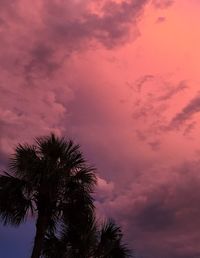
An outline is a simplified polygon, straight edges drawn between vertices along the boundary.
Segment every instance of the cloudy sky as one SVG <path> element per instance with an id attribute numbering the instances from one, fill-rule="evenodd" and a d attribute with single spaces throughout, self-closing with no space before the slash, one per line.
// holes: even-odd
<path id="1" fill-rule="evenodd" d="M 18 142 L 31 142 L 34 137 L 48 134 L 52 132 L 69 137 L 80 143 L 87 159 L 98 168 L 99 178 L 96 205 L 100 216 L 111 216 L 122 226 L 130 246 L 135 248 L 141 257 L 154 258 L 187 258 L 200 257 L 200 98 L 200 15 L 200 4 L 198 0 L 42 0 L 0 0 L 0 74 L 0 162 L 2 169 L 5 165 L 7 157 Z M 31 249 L 33 234 L 33 227 L 30 223 L 18 229 L 1 228 L 0 239 L 0 250 L 4 258 L 16 258 L 16 254 L 22 258 L 26 258 Z"/>

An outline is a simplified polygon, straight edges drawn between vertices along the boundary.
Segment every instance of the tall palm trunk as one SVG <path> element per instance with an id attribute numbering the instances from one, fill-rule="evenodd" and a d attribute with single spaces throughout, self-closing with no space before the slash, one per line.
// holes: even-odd
<path id="1" fill-rule="evenodd" d="M 36 233 L 34 241 L 34 244 L 32 252 L 31 258 L 40 258 L 43 244 L 44 239 L 45 235 L 48 225 L 48 216 L 47 216 L 44 214 L 38 213 L 38 216 L 36 224 Z"/>

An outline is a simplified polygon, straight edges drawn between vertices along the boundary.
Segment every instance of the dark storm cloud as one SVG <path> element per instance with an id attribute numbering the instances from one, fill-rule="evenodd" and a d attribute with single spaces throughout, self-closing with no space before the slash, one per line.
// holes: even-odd
<path id="1" fill-rule="evenodd" d="M 102 44 L 108 48 L 113 48 L 127 42 L 131 27 L 136 26 L 136 22 L 142 12 L 144 7 L 148 0 L 140 0 L 135 1 L 122 1 L 120 4 L 113 1 L 106 1 L 100 9 L 101 14 L 100 14 L 84 9 L 76 17 L 69 13 L 70 11 L 75 12 L 74 8 L 79 7 L 71 1 L 67 4 L 60 6 L 53 0 L 50 5 L 48 2 L 45 6 L 43 19 L 45 27 L 44 33 L 46 33 L 46 38 L 58 45 L 62 45 L 68 51 L 75 50 L 88 47 L 84 44 L 89 40 L 94 40 Z M 138 31 L 134 36 L 138 37 Z M 61 12 L 57 11 L 62 8 Z"/>
<path id="2" fill-rule="evenodd" d="M 155 185 L 148 184 L 138 194 L 137 189 L 138 189 L 137 184 L 133 184 L 133 188 L 125 192 L 123 197 L 119 196 L 109 204 L 107 209 L 109 212 L 109 207 L 113 208 L 117 218 L 126 230 L 127 236 L 132 244 L 133 241 L 138 248 L 138 252 L 149 258 L 161 258 L 159 257 L 174 258 L 198 257 L 200 250 L 199 244 L 200 238 L 199 230 L 200 224 L 200 178 L 197 173 L 200 169 L 200 161 L 195 161 L 193 162 L 187 162 L 178 167 L 172 167 L 169 171 L 169 180 Z M 151 176 L 154 176 L 151 171 Z"/>
<path id="3" fill-rule="evenodd" d="M 161 231 L 167 229 L 169 229 L 175 222 L 175 215 L 174 211 L 167 208 L 168 207 L 163 207 L 165 203 L 161 202 L 157 202 L 155 203 L 147 204 L 147 206 L 142 209 L 136 217 L 135 220 L 137 224 L 141 229 L 141 230 L 157 232 L 155 231 Z"/>
<path id="4" fill-rule="evenodd" d="M 37 79 L 52 75 L 53 73 L 57 71 L 62 64 L 62 61 L 60 61 L 60 64 L 54 60 L 54 56 L 55 52 L 52 48 L 42 43 L 35 46 L 34 47 L 30 52 L 30 54 L 32 58 L 28 63 L 29 64 L 24 65 L 24 72 L 26 77 L 29 82 L 32 78 Z"/>
<path id="5" fill-rule="evenodd" d="M 31 79 L 38 79 L 50 76 L 59 69 L 72 53 L 79 51 L 83 51 L 91 47 L 95 48 L 97 43 L 101 44 L 104 47 L 111 49 L 122 45 L 136 38 L 140 35 L 137 25 L 138 20 L 141 16 L 145 7 L 149 0 L 125 0 L 121 2 L 117 2 L 110 0 L 102 2 L 97 13 L 88 8 L 93 1 L 88 0 L 83 3 L 82 1 L 76 2 L 71 0 L 66 2 L 52 0 L 48 1 L 44 0 L 42 1 L 38 0 L 34 3 L 28 3 L 23 0 L 12 1 L 12 0 L 7 1 L 1 0 L 1 18 L 3 22 L 1 24 L 4 28 L 1 33 L 3 38 L 7 39 L 2 41 L 0 45 L 2 49 L 7 48 L 7 52 L 11 47 L 9 42 L 15 43 L 15 50 L 10 51 L 12 54 L 10 60 L 0 64 L 8 69 L 13 69 L 15 73 L 24 73 L 24 78 L 30 83 Z M 171 1 L 154 1 L 153 4 L 156 7 L 165 7 L 169 6 Z M 27 9 L 27 14 L 24 13 L 22 6 Z M 2 60 L 6 58 L 4 52 Z"/>
<path id="6" fill-rule="evenodd" d="M 137 20 L 141 15 L 148 0 L 138 0 L 122 1 L 120 4 L 113 1 L 105 1 L 97 13 L 87 8 L 93 1 L 87 1 L 83 4 L 82 2 L 69 1 L 65 2 L 52 0 L 48 1 L 36 1 L 37 4 L 31 3 L 29 5 L 23 0 L 11 1 L 13 0 L 5 1 L 1 0 L 0 4 L 2 8 L 0 12 L 2 17 L 2 21 L 1 26 L 3 26 L 1 33 L 3 40 L 0 45 L 6 52 L 2 53 L 2 62 L 0 65 L 7 69 L 13 69 L 16 74 L 23 71 L 25 79 L 30 83 L 30 79 L 38 79 L 49 76 L 55 72 L 62 66 L 64 61 L 68 61 L 70 55 L 75 52 L 86 50 L 92 46 L 94 48 L 98 42 L 105 47 L 111 49 L 126 43 L 130 40 L 129 35 L 133 39 L 139 36 L 139 32 L 137 28 Z M 3 62 L 6 58 L 6 53 L 11 47 L 10 42 L 16 46 L 10 52 L 10 59 Z M 27 14 L 23 12 L 22 5 L 26 6 Z"/>

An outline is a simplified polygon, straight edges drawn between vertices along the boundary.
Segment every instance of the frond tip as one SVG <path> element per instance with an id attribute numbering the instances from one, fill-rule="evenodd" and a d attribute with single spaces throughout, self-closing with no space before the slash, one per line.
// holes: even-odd
<path id="1" fill-rule="evenodd" d="M 28 194 L 26 197 L 27 187 L 26 182 L 17 178 L 13 177 L 7 173 L 5 175 L 1 175 L 0 178 L 0 218 L 5 225 L 8 224 L 16 225 L 17 226 L 26 219 L 28 212 L 32 207 L 32 205 L 31 201 L 28 197 Z"/>

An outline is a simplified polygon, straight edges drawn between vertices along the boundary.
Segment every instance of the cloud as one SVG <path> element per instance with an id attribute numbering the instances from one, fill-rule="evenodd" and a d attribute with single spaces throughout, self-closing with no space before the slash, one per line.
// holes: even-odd
<path id="1" fill-rule="evenodd" d="M 115 189 L 114 188 L 115 186 L 113 181 L 108 181 L 104 179 L 99 176 L 97 178 L 97 186 L 95 192 L 95 197 L 97 204 L 99 204 L 103 202 L 106 202 L 106 200 L 109 200 L 114 194 Z M 99 206 L 100 208 L 100 205 Z"/>
<path id="2" fill-rule="evenodd" d="M 132 30 L 133 39 L 139 35 L 137 29 L 137 20 L 141 15 L 147 1 L 124 1 L 120 2 L 110 1 L 105 1 L 98 7 L 97 2 L 94 3 L 95 10 L 90 6 L 95 2 L 91 1 L 54 1 L 56 0 L 45 1 L 37 0 L 31 3 L 23 0 L 14 1 L 10 0 L 7 1 L 1 0 L 1 40 L 0 45 L 1 49 L 0 58 L 1 78 L 0 87 L 3 100 L 0 105 L 1 119 L 1 147 L 2 151 L 7 153 L 11 151 L 14 143 L 22 138 L 26 141 L 33 135 L 40 134 L 45 134 L 51 131 L 56 131 L 59 135 L 63 130 L 63 121 L 66 121 L 68 116 L 68 103 L 73 97 L 76 86 L 71 84 L 69 72 L 73 56 L 86 52 L 90 49 L 96 49 L 99 44 L 102 49 L 110 49 L 123 45 L 129 41 L 129 36 Z M 17 134 L 23 131 L 23 137 L 17 139 Z M 88 111 L 86 99 L 85 111 Z M 16 128 L 14 132 L 12 128 Z"/>
<path id="3" fill-rule="evenodd" d="M 1 34 L 3 39 L 0 45 L 1 49 L 4 49 L 0 56 L 2 61 L 0 65 L 3 69 L 12 70 L 13 73 L 24 77 L 30 85 L 33 81 L 51 76 L 67 61 L 72 54 L 90 49 L 95 48 L 100 44 L 103 47 L 110 49 L 123 45 L 131 40 L 133 40 L 139 36 L 137 25 L 138 18 L 142 15 L 144 8 L 149 0 L 131 1 L 133 0 L 117 2 L 108 0 L 99 5 L 90 0 L 84 1 L 54 1 L 56 0 L 44 1 L 38 0 L 33 3 L 28 3 L 23 0 L 14 1 L 10 0 L 8 1 L 1 1 L 1 5 L 5 6 L 0 10 L 2 19 L 1 26 Z M 26 13 L 23 9 L 26 8 Z"/>
<path id="4" fill-rule="evenodd" d="M 100 5 L 98 1 L 94 2 L 90 0 L 84 1 L 74 1 L 38 0 L 33 3 L 28 3 L 24 0 L 19 0 L 15 1 L 9 0 L 7 1 L 0 1 L 4 8 L 1 8 L 1 28 L 2 40 L 0 46 L 4 50 L 0 56 L 2 61 L 0 65 L 4 69 L 10 70 L 14 73 L 24 77 L 30 85 L 35 79 L 46 78 L 52 75 L 69 60 L 69 56 L 75 53 L 89 49 L 96 48 L 99 44 L 108 49 L 112 49 L 123 45 L 137 38 L 140 34 L 136 24 L 143 13 L 145 7 L 149 2 L 149 0 L 132 0 L 114 1 L 110 0 L 104 1 Z M 155 2 L 154 6 L 162 5 L 158 2 Z M 163 6 L 169 6 L 168 0 Z M 26 7 L 26 12 L 23 11 Z"/>
<path id="5" fill-rule="evenodd" d="M 154 203 L 147 204 L 142 211 L 141 210 L 137 216 L 136 216 L 135 220 L 137 224 L 141 229 L 142 230 L 155 232 L 160 231 L 162 231 L 171 227 L 175 224 L 175 215 L 174 211 L 164 206 L 163 202 L 158 201 Z"/>
<path id="6" fill-rule="evenodd" d="M 146 74 L 148 75 L 145 75 L 138 79 L 135 83 L 135 87 L 139 93 L 142 89 L 143 85 L 150 81 L 152 81 L 155 77 L 152 75 L 150 74 Z"/>
<path id="7" fill-rule="evenodd" d="M 132 118 L 134 120 L 136 129 L 135 132 L 139 140 L 147 144 L 154 151 L 160 150 L 161 143 L 166 135 L 172 129 L 168 125 L 174 110 L 172 107 L 174 105 L 174 101 L 178 98 L 184 98 L 188 92 L 190 88 L 187 81 L 183 80 L 173 81 L 163 76 L 151 74 L 143 75 L 132 84 L 128 84 L 130 90 L 129 99 L 127 98 L 130 102 L 134 100 L 134 105 L 133 109 Z M 186 130 L 186 134 L 190 132 L 195 127 L 191 126 Z"/>
<path id="8" fill-rule="evenodd" d="M 162 23 L 166 21 L 166 17 L 162 16 L 158 17 L 156 20 L 157 25 L 158 24 Z"/>
<path id="9" fill-rule="evenodd" d="M 166 82 L 167 90 L 167 92 L 166 93 L 162 95 L 157 98 L 158 101 L 165 101 L 171 98 L 175 95 L 185 90 L 186 89 L 188 89 L 188 86 L 186 81 L 180 81 L 177 86 L 169 87 Z"/>
<path id="10" fill-rule="evenodd" d="M 158 151 L 160 148 L 160 144 L 161 144 L 159 140 L 155 140 L 153 141 L 148 143 L 152 150 L 154 151 Z"/>
<path id="11" fill-rule="evenodd" d="M 76 126 L 84 123 L 90 125 L 105 123 L 113 120 L 112 110 L 108 112 L 107 107 L 109 101 L 104 105 L 106 88 L 100 93 L 94 89 L 92 83 L 96 86 L 96 77 L 91 84 L 87 78 L 73 79 L 71 77 L 82 77 L 78 75 L 73 76 L 76 72 L 80 74 L 80 69 L 76 67 L 78 60 L 77 56 L 90 51 L 101 49 L 111 51 L 126 44 L 139 36 L 137 24 L 144 11 L 145 7 L 149 1 L 145 0 L 109 1 L 73 1 L 39 0 L 29 3 L 24 0 L 1 0 L 1 19 L 1 46 L 0 60 L 1 76 L 0 87 L 2 98 L 0 106 L 1 120 L 1 148 L 3 152 L 8 153 L 12 151 L 12 146 L 21 140 L 28 141 L 32 136 L 45 134 L 54 131 L 60 134 L 65 133 L 67 126 L 69 131 Z M 140 82 L 139 88 L 145 82 Z M 74 124 L 70 128 L 69 123 Z M 81 108 L 77 106 L 80 102 Z M 18 133 L 22 135 L 17 137 Z M 101 87 L 99 84 L 96 88 Z"/>
<path id="12" fill-rule="evenodd" d="M 191 100 L 182 110 L 180 113 L 176 114 L 176 115 L 172 120 L 169 127 L 172 128 L 178 128 L 185 123 L 193 118 L 194 115 L 200 112 L 200 96 L 199 94 Z"/>
<path id="13" fill-rule="evenodd" d="M 198 173 L 200 166 L 200 161 L 186 162 L 179 166 L 168 168 L 168 180 L 162 180 L 158 175 L 164 171 L 156 171 L 154 176 L 152 171 L 146 171 L 140 179 L 136 179 L 131 188 L 123 193 L 118 194 L 115 198 L 111 197 L 109 202 L 104 203 L 104 209 L 108 214 L 115 215 L 115 217 L 125 230 L 126 236 L 140 254 L 150 258 L 158 258 L 165 254 L 167 258 L 193 257 L 200 254 L 200 250 L 199 245 L 200 237 L 198 229 L 200 225 L 200 209 L 199 205 L 200 197 L 200 180 Z M 159 178 L 159 182 L 151 184 L 152 176 Z"/>
<path id="14" fill-rule="evenodd" d="M 176 1 L 173 0 L 154 0 L 152 1 L 154 6 L 157 8 L 158 8 L 164 9 L 169 7 Z"/>

